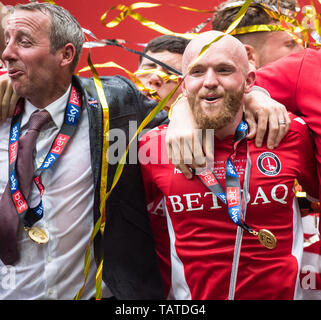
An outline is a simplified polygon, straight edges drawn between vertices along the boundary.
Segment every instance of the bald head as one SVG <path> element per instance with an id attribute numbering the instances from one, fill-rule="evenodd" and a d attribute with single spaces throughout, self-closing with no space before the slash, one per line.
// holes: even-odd
<path id="1" fill-rule="evenodd" d="M 209 55 L 215 57 L 215 54 L 218 53 L 226 55 L 226 59 L 230 59 L 238 65 L 241 70 L 243 74 L 247 74 L 249 67 L 248 59 L 246 50 L 243 44 L 238 40 L 236 38 L 222 32 L 213 30 L 206 32 L 202 33 L 195 37 L 187 46 L 183 55 L 182 68 L 183 74 L 186 74 L 193 64 L 193 63 L 197 63 L 196 59 L 197 59 L 202 49 L 207 45 L 211 44 L 207 51 L 204 54 L 204 56 Z M 213 41 L 217 39 L 217 41 Z"/>
<path id="2" fill-rule="evenodd" d="M 215 129 L 215 135 L 225 138 L 226 134 L 234 134 L 235 128 L 240 122 L 243 110 L 242 107 L 244 94 L 249 92 L 254 82 L 255 76 L 254 72 L 249 70 L 249 65 L 246 51 L 242 43 L 233 37 L 217 31 L 210 31 L 201 34 L 194 38 L 189 44 L 184 52 L 182 66 L 183 72 L 185 76 L 182 85 L 183 93 L 187 98 L 197 124 L 202 129 Z"/>

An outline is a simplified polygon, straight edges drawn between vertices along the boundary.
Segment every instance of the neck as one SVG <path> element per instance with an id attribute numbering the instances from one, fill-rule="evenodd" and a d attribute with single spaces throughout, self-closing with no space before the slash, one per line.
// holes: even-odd
<path id="1" fill-rule="evenodd" d="M 30 97 L 24 97 L 28 100 L 36 107 L 40 109 L 43 109 L 58 99 L 63 95 L 65 94 L 71 82 L 71 78 L 70 78 L 55 84 L 47 89 L 44 93 L 38 93 L 37 95 Z"/>
<path id="2" fill-rule="evenodd" d="M 234 135 L 235 132 L 238 126 L 242 120 L 243 114 L 243 108 L 244 107 L 240 108 L 233 120 L 233 121 L 223 128 L 216 130 L 215 131 L 215 135 L 218 139 L 223 140 L 228 136 L 230 135 Z"/>

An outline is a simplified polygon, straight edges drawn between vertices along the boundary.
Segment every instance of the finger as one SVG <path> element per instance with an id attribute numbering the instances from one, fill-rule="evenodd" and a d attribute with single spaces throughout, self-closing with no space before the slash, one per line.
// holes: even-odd
<path id="1" fill-rule="evenodd" d="M 193 178 L 193 174 L 188 166 L 183 164 L 180 164 L 175 167 L 182 172 L 187 179 L 191 179 Z"/>
<path id="2" fill-rule="evenodd" d="M 170 149 L 169 158 L 171 162 L 175 167 L 179 164 L 181 163 L 180 154 L 180 147 L 177 143 L 176 140 L 174 140 L 171 142 Z"/>
<path id="3" fill-rule="evenodd" d="M 214 167 L 214 129 L 206 129 L 205 131 L 205 135 L 203 135 L 203 148 L 205 155 L 206 164 L 209 168 L 213 169 Z"/>
<path id="4" fill-rule="evenodd" d="M 173 155 L 172 145 L 166 137 L 165 143 L 166 145 L 167 154 L 170 162 L 173 163 L 172 160 L 172 153 Z"/>
<path id="5" fill-rule="evenodd" d="M 284 137 L 287 133 L 289 129 L 291 121 L 289 117 L 287 112 L 285 112 L 284 117 L 281 121 L 283 120 L 284 122 L 284 124 L 280 125 L 279 130 L 279 132 L 276 138 L 275 142 L 274 147 L 277 147 L 280 143 Z"/>
<path id="6" fill-rule="evenodd" d="M 247 136 L 248 139 L 253 139 L 255 137 L 257 129 L 257 124 L 255 120 L 254 115 L 250 112 L 245 112 L 245 117 L 247 124 L 248 122 L 249 128 Z"/>
<path id="7" fill-rule="evenodd" d="M 192 142 L 192 138 L 187 138 L 185 139 L 181 137 L 178 144 L 177 139 L 173 139 L 167 134 L 165 141 L 169 159 L 172 164 L 178 169 L 182 169 L 185 176 L 190 179 L 192 175 L 189 169 L 191 167 L 196 167 L 191 150 L 189 146 Z"/>
<path id="8" fill-rule="evenodd" d="M 275 147 L 275 143 L 280 129 L 280 121 L 281 121 L 279 117 L 276 113 L 271 113 L 269 119 L 269 129 L 267 141 L 267 146 L 269 149 L 273 149 Z M 282 119 L 283 121 L 283 118 Z"/>
<path id="9" fill-rule="evenodd" d="M 193 139 L 186 139 L 182 137 L 180 140 L 180 153 L 181 159 L 180 163 L 183 164 L 190 166 L 196 165 L 195 164 L 193 157 L 191 144 L 193 144 Z"/>
<path id="10" fill-rule="evenodd" d="M 174 164 L 173 159 L 173 154 L 176 152 L 172 149 L 174 148 L 173 143 L 174 140 L 170 134 L 169 136 L 168 130 L 167 130 L 165 138 L 165 143 L 168 156 L 170 162 Z"/>
<path id="11" fill-rule="evenodd" d="M 173 140 L 171 145 L 172 153 L 172 162 L 175 167 L 182 172 L 187 179 L 191 179 L 193 178 L 193 174 L 190 169 L 190 166 L 193 165 L 192 157 L 189 152 L 189 150 L 188 143 L 184 141 L 181 137 L 180 144 L 178 144 L 176 139 Z"/>
<path id="12" fill-rule="evenodd" d="M 259 115 L 258 118 L 256 133 L 255 139 L 255 143 L 256 147 L 261 147 L 263 143 L 264 138 L 267 128 L 267 119 L 266 115 Z"/>
<path id="13" fill-rule="evenodd" d="M 193 141 L 191 153 L 193 157 L 193 161 L 194 165 L 193 168 L 202 167 L 206 166 L 206 159 L 203 147 L 203 139 L 202 130 L 200 129 L 196 129 L 194 130 L 193 131 Z"/>

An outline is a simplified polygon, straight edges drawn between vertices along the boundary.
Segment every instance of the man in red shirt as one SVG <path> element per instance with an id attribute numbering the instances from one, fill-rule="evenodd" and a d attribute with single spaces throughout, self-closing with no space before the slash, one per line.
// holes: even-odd
<path id="1" fill-rule="evenodd" d="M 188 180 L 169 162 L 165 144 L 166 125 L 153 130 L 141 139 L 139 153 L 149 213 L 156 243 L 166 295 L 173 299 L 289 299 L 300 298 L 301 291 L 298 278 L 303 247 L 303 235 L 299 209 L 293 190 L 294 179 L 298 178 L 309 193 L 315 196 L 317 191 L 314 175 L 313 143 L 306 125 L 301 119 L 293 116 L 289 131 L 276 150 L 270 151 L 265 146 L 257 148 L 253 140 L 246 140 L 246 125 L 243 121 L 243 95 L 251 90 L 255 74 L 249 71 L 245 48 L 236 39 L 227 35 L 212 44 L 204 56 L 194 62 L 203 46 L 222 33 L 211 31 L 198 35 L 188 46 L 183 57 L 183 73 L 187 75 L 182 85 L 184 94 L 188 99 L 192 113 L 199 129 L 215 129 L 214 177 L 207 168 L 198 175 L 203 181 L 196 178 Z M 242 133 L 243 137 L 236 146 L 235 140 Z M 211 191 L 204 185 L 210 180 Z M 213 192 L 213 185 L 221 188 Z M 244 194 L 240 198 L 241 187 Z"/>
<path id="2" fill-rule="evenodd" d="M 257 71 L 257 75 L 256 84 L 267 89 L 273 98 L 285 105 L 289 111 L 299 115 L 306 122 L 313 134 L 316 147 L 315 155 L 317 162 L 318 175 L 315 179 L 321 181 L 321 129 L 320 125 L 321 113 L 320 105 L 321 101 L 321 92 L 320 88 L 321 78 L 321 50 L 306 49 L 306 50 L 279 60 Z M 301 277 L 303 286 L 307 289 L 318 289 L 310 291 L 305 290 L 308 299 L 316 298 L 321 299 L 321 244 L 319 239 L 320 229 L 319 223 L 319 231 L 316 227 L 315 218 L 307 216 L 305 217 L 307 229 L 305 232 L 309 239 L 307 239 L 303 257 L 303 264 Z M 321 199 L 320 193 L 319 199 Z"/>
<path id="3" fill-rule="evenodd" d="M 296 11 L 298 4 L 296 0 L 262 0 L 260 1 L 252 1 L 245 14 L 232 34 L 243 43 L 247 51 L 250 65 L 251 63 L 255 69 L 257 69 L 282 57 L 303 50 L 303 46 L 296 42 L 290 34 L 283 29 L 281 21 L 277 18 L 279 13 L 292 17 Z M 224 31 L 230 26 L 238 14 L 243 3 L 235 0 L 228 0 L 220 3 L 213 14 L 212 27 L 213 30 Z"/>

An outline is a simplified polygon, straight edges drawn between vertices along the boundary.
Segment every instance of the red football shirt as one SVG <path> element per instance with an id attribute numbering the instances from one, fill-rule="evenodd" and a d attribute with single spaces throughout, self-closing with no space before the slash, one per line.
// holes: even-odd
<path id="1" fill-rule="evenodd" d="M 300 183 L 311 195 L 316 196 L 318 191 L 315 176 L 315 162 L 311 155 L 314 151 L 311 137 L 307 127 L 301 119 L 292 116 L 292 121 L 289 132 L 277 149 L 270 151 L 266 147 L 256 148 L 253 141 L 249 141 L 238 149 L 234 162 L 243 187 L 246 170 L 246 163 L 251 163 L 248 167 L 249 179 L 249 198 L 245 220 L 254 230 L 269 229 L 277 239 L 276 249 L 270 250 L 261 245 L 257 238 L 247 233 L 242 233 L 228 216 L 227 207 L 196 178 L 188 181 L 168 160 L 165 144 L 166 126 L 162 126 L 149 132 L 141 139 L 139 153 L 148 207 L 166 292 L 170 299 L 291 299 L 300 297 L 299 273 L 303 247 L 303 234 L 300 213 L 294 193 L 294 178 L 298 179 Z M 225 180 L 225 166 L 227 158 L 232 149 L 232 135 L 221 141 L 215 138 L 215 173 L 224 188 Z M 241 241 L 240 251 L 236 246 L 237 241 Z"/>

